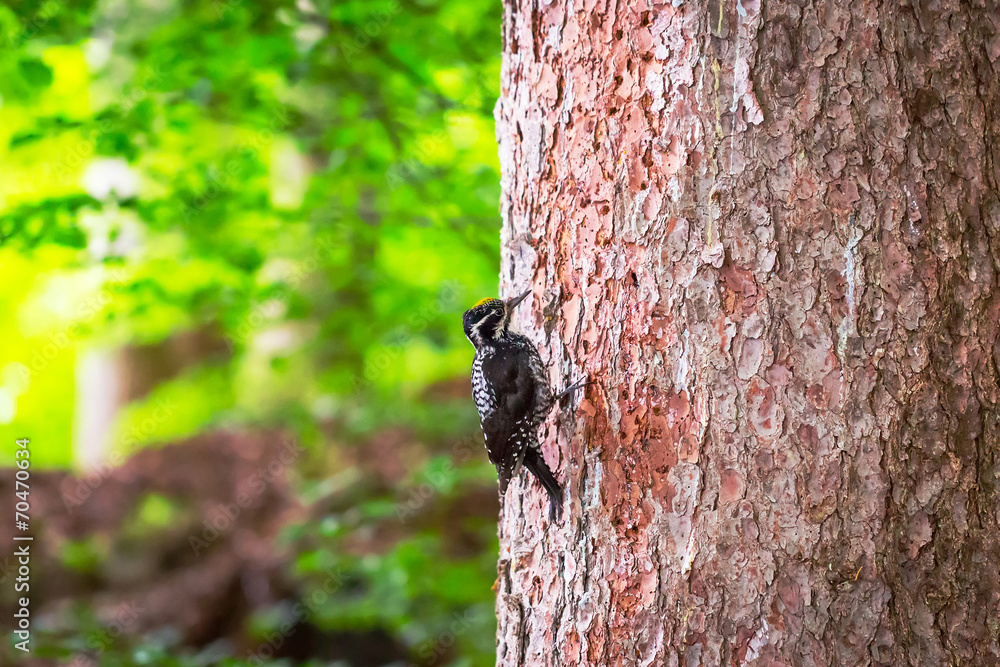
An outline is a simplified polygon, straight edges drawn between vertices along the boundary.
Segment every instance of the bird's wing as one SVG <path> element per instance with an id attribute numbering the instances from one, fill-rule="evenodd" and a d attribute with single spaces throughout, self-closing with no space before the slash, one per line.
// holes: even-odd
<path id="1" fill-rule="evenodd" d="M 537 396 L 536 380 L 530 370 L 528 350 L 510 349 L 483 361 L 483 374 L 492 379 L 496 387 L 501 388 L 496 397 L 496 409 L 482 423 L 489 458 L 497 468 L 501 496 L 505 491 L 510 480 L 517 474 L 523 461 L 525 448 L 531 445 L 535 436 L 534 419 Z"/>

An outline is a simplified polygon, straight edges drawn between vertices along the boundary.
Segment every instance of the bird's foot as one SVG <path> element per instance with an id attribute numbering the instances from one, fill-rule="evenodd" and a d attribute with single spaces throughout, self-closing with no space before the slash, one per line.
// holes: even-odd
<path id="1" fill-rule="evenodd" d="M 578 389 L 597 382 L 586 377 L 585 378 L 571 385 L 554 397 L 554 402 L 558 402 Z"/>

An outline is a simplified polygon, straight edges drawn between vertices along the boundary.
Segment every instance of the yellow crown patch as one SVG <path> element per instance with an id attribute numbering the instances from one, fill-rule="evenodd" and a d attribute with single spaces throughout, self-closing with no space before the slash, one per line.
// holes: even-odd
<path id="1" fill-rule="evenodd" d="M 489 297 L 482 299 L 475 304 L 474 304 L 473 308 L 475 308 L 493 301 L 500 301 L 494 297 Z"/>

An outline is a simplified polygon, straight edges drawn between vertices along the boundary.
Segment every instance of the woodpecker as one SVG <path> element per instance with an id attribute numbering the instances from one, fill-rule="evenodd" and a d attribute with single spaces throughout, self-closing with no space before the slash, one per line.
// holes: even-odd
<path id="1" fill-rule="evenodd" d="M 495 465 L 499 479 L 499 492 L 502 499 L 510 481 L 520 470 L 522 464 L 539 480 L 549 496 L 551 521 L 559 518 L 562 510 L 562 488 L 543 458 L 538 440 L 539 429 L 558 400 L 584 383 L 577 383 L 558 395 L 552 393 L 540 355 L 529 339 L 510 330 L 510 317 L 513 309 L 530 294 L 530 290 L 506 302 L 496 298 L 484 298 L 463 314 L 464 333 L 476 349 L 472 370 L 472 392 L 479 414 L 489 460 Z"/>

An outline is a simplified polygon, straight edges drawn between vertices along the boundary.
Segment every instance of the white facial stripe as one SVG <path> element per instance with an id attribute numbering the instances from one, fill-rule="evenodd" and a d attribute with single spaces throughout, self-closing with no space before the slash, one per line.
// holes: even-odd
<path id="1" fill-rule="evenodd" d="M 501 325 L 497 327 L 494 333 L 494 338 L 499 339 L 501 335 L 501 332 L 505 331 L 508 328 L 510 312 L 505 308 L 503 317 L 501 321 Z"/>
<path id="2" fill-rule="evenodd" d="M 480 331 L 479 330 L 482 325 L 485 321 L 489 314 L 487 313 L 471 327 L 471 334 L 470 339 L 481 339 Z"/>

